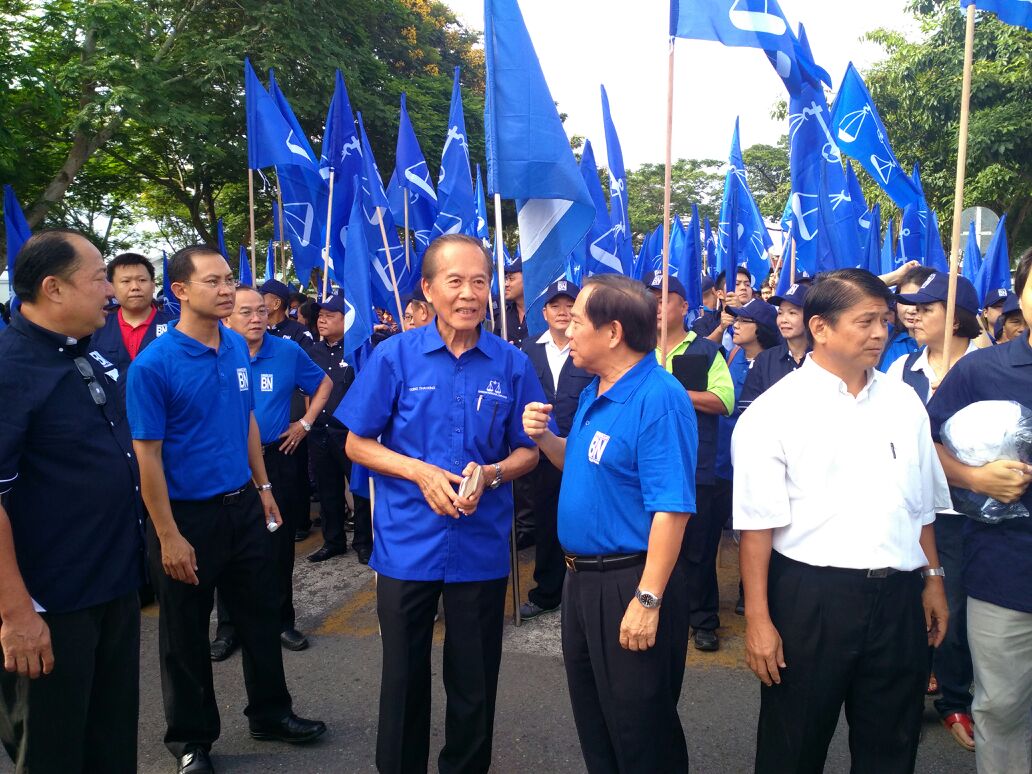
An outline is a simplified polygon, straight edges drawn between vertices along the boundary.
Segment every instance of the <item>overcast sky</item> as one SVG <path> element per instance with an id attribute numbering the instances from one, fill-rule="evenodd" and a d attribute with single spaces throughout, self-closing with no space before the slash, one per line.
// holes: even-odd
<path id="1" fill-rule="evenodd" d="M 646 162 L 663 163 L 664 153 L 669 0 L 518 0 L 554 100 L 567 115 L 566 132 L 590 138 L 599 164 L 606 167 L 599 86 L 605 85 L 628 169 Z M 678 40 L 676 46 L 673 158 L 727 158 L 735 117 L 740 115 L 742 148 L 761 142 L 772 144 L 787 131 L 786 124 L 769 117 L 774 104 L 787 93 L 761 50 L 730 47 L 707 41 Z M 866 32 L 883 26 L 917 35 L 917 25 L 904 9 L 906 0 L 780 0 L 780 6 L 791 24 L 804 23 L 816 61 L 830 73 L 836 88 L 850 60 L 862 71 L 883 54 L 878 46 L 860 40 Z M 468 26 L 483 31 L 483 0 L 444 0 Z"/>

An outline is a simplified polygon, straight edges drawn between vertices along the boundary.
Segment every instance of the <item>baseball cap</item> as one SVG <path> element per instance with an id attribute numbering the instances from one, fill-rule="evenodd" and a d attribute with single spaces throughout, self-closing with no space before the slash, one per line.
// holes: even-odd
<path id="1" fill-rule="evenodd" d="M 775 307 L 759 298 L 754 298 L 741 307 L 727 307 L 726 311 L 734 316 L 753 321 L 767 328 L 774 333 L 778 333 L 777 324 L 777 313 Z"/>
<path id="2" fill-rule="evenodd" d="M 1001 310 L 1001 317 L 1012 313 L 1021 312 L 1018 296 L 1012 292 L 1007 294 Z"/>
<path id="3" fill-rule="evenodd" d="M 505 265 L 505 274 L 516 273 L 520 273 L 523 271 L 522 266 L 522 257 L 517 257 L 511 262 Z"/>
<path id="4" fill-rule="evenodd" d="M 544 303 L 547 304 L 557 297 L 562 296 L 566 296 L 575 300 L 581 289 L 574 283 L 566 279 L 559 279 L 550 284 L 546 289 L 544 294 Z"/>
<path id="5" fill-rule="evenodd" d="M 705 293 L 711 290 L 715 287 L 714 280 L 707 275 L 703 275 L 701 282 L 701 292 Z"/>
<path id="6" fill-rule="evenodd" d="M 896 294 L 898 299 L 910 305 L 938 302 L 946 302 L 948 294 L 949 274 L 942 272 L 935 272 L 928 277 L 916 293 L 904 294 Z M 978 305 L 977 294 L 971 281 L 959 275 L 956 280 L 956 306 L 974 315 L 978 315 Z"/>
<path id="7" fill-rule="evenodd" d="M 1006 300 L 1009 294 L 1007 290 L 1003 288 L 998 288 L 988 292 L 986 295 L 981 308 L 988 308 Z"/>
<path id="8" fill-rule="evenodd" d="M 258 289 L 261 294 L 272 294 L 282 299 L 283 301 L 288 303 L 291 297 L 291 290 L 283 283 L 275 279 L 267 279 Z"/>
<path id="9" fill-rule="evenodd" d="M 646 275 L 643 280 L 645 285 L 651 290 L 661 291 L 663 279 L 663 270 L 655 270 Z M 687 299 L 687 293 L 683 285 L 677 277 L 670 275 L 668 278 L 668 292 L 680 295 L 682 299 Z"/>
<path id="10" fill-rule="evenodd" d="M 783 302 L 788 302 L 802 308 L 808 291 L 808 285 L 796 283 L 791 285 L 785 293 L 781 296 L 774 296 L 770 298 L 770 305 L 778 306 Z"/>
<path id="11" fill-rule="evenodd" d="M 416 286 L 411 292 L 406 294 L 401 297 L 401 304 L 403 309 L 408 306 L 408 304 L 414 301 L 424 303 L 429 303 L 427 300 L 423 291 L 421 282 L 417 282 Z"/>
<path id="12" fill-rule="evenodd" d="M 344 295 L 333 295 L 320 302 L 313 302 L 317 312 L 323 311 L 334 312 L 338 312 L 342 314 L 346 313 L 346 303 Z"/>

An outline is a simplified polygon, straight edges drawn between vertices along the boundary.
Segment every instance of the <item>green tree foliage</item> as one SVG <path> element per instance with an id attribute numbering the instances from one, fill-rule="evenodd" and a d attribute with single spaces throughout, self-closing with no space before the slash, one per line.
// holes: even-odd
<path id="1" fill-rule="evenodd" d="M 791 191 L 791 186 L 788 145 L 788 137 L 784 134 L 775 146 L 760 144 L 754 145 L 744 150 L 743 154 L 749 186 L 761 213 L 764 217 L 778 221 Z"/>
<path id="2" fill-rule="evenodd" d="M 954 0 L 917 0 L 909 8 L 921 22 L 922 35 L 918 42 L 909 42 L 900 34 L 882 29 L 868 36 L 883 47 L 888 55 L 864 76 L 887 128 L 896 154 L 906 167 L 920 161 L 922 182 L 930 205 L 938 212 L 944 240 L 948 243 L 952 220 L 964 44 L 965 19 Z M 1013 255 L 1032 242 L 1032 97 L 1032 32 L 1001 23 L 990 13 L 979 13 L 976 24 L 967 171 L 964 206 L 982 205 L 1008 215 L 1008 236 Z M 873 187 L 865 186 L 865 193 L 874 194 Z"/>
<path id="3" fill-rule="evenodd" d="M 680 159 L 672 165 L 671 206 L 673 216 L 689 216 L 693 202 L 698 205 L 702 217 L 708 216 L 714 222 L 718 218 L 724 177 L 721 171 L 722 162 L 710 159 Z M 662 223 L 664 198 L 665 165 L 646 163 L 627 174 L 627 192 L 629 215 L 632 229 L 639 243 L 642 235 L 654 229 Z"/>

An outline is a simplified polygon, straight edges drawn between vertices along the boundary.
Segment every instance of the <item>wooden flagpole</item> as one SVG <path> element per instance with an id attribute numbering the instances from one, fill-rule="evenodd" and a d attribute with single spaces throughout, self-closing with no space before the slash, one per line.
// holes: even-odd
<path id="1" fill-rule="evenodd" d="M 501 323 L 501 335 L 504 340 L 508 341 L 507 319 L 504 304 L 504 284 L 505 270 L 503 254 L 502 202 L 500 193 L 494 193 L 495 244 L 495 256 L 500 298 L 499 318 Z M 515 626 L 520 626 L 522 622 L 520 611 L 520 600 L 521 596 L 520 583 L 519 560 L 517 546 L 517 536 L 514 510 L 510 533 L 510 544 L 511 584 L 513 603 L 513 621 Z"/>
<path id="2" fill-rule="evenodd" d="M 404 311 L 401 307 L 400 295 L 397 280 L 383 218 L 383 207 L 376 207 L 376 214 L 386 254 L 388 270 L 392 284 L 394 297 L 401 317 L 399 324 L 402 331 L 406 330 L 404 319 Z"/>
<path id="3" fill-rule="evenodd" d="M 326 298 L 328 289 L 331 234 L 332 208 L 334 181 L 334 170 L 331 165 L 329 172 L 328 185 L 328 198 L 325 240 L 324 261 L 322 281 L 322 291 L 321 296 L 324 301 Z"/>
<path id="4" fill-rule="evenodd" d="M 671 37 L 669 43 L 667 105 L 665 157 L 664 199 L 661 309 L 665 312 L 667 306 L 669 287 L 668 277 L 669 271 L 669 252 L 672 175 L 672 147 L 674 68 L 674 47 L 675 39 Z M 664 317 L 660 337 L 660 346 L 665 368 L 667 356 L 667 334 L 668 322 Z"/>
<path id="5" fill-rule="evenodd" d="M 796 266 L 796 242 L 794 238 L 790 238 L 790 245 L 791 250 L 790 259 L 790 281 L 791 279 L 790 285 L 795 284 Z"/>
<path id="6" fill-rule="evenodd" d="M 277 203 L 279 222 L 279 249 L 280 259 L 284 280 L 287 278 L 287 263 L 285 243 L 286 239 L 284 217 L 284 211 L 282 193 L 278 171 L 276 176 L 277 190 Z"/>
<path id="7" fill-rule="evenodd" d="M 402 188 L 404 197 L 403 214 L 403 224 L 405 251 L 405 257 L 406 267 L 411 270 L 409 235 L 409 202 L 407 189 Z"/>
<path id="8" fill-rule="evenodd" d="M 961 214 L 963 210 L 963 197 L 966 171 L 968 132 L 976 5 L 972 2 L 967 8 L 965 44 L 957 161 L 950 264 L 944 337 L 943 360 L 944 375 L 951 368 L 951 347 L 956 307 L 956 289 L 960 254 Z"/>
<path id="9" fill-rule="evenodd" d="M 248 168 L 248 175 L 249 218 L 250 230 L 250 260 L 252 281 L 256 274 L 255 230 L 254 190 L 254 170 Z"/>

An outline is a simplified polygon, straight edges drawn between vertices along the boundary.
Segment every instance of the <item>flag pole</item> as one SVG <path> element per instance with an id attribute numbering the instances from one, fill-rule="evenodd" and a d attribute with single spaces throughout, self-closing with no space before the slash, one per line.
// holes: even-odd
<path id="1" fill-rule="evenodd" d="M 500 193 L 495 192 L 494 197 L 495 243 L 495 257 L 501 306 L 498 312 L 500 316 L 502 338 L 508 342 L 507 319 L 504 306 L 504 281 L 505 271 L 503 255 L 502 204 Z M 521 595 L 520 589 L 519 562 L 517 547 L 517 536 L 514 510 L 510 533 L 510 543 L 511 585 L 513 600 L 513 621 L 515 626 L 520 626 L 522 622 L 519 608 Z"/>
<path id="2" fill-rule="evenodd" d="M 403 216 L 403 224 L 405 251 L 405 257 L 406 267 L 411 270 L 409 235 L 409 209 L 408 190 L 403 188 L 402 191 L 404 195 Z"/>
<path id="3" fill-rule="evenodd" d="M 669 253 L 672 175 L 672 147 L 674 60 L 674 38 L 670 37 L 669 45 L 665 159 L 663 234 L 661 309 L 665 312 L 667 306 L 669 287 L 668 277 L 669 269 Z M 667 355 L 667 335 L 668 321 L 664 318 L 660 338 L 660 347 L 662 354 L 664 367 L 666 367 Z"/>
<path id="4" fill-rule="evenodd" d="M 322 277 L 322 290 L 321 297 L 325 301 L 328 289 L 330 254 L 331 232 L 332 210 L 334 179 L 335 175 L 332 165 L 329 170 L 327 211 L 325 241 L 324 262 Z"/>
<path id="5" fill-rule="evenodd" d="M 397 280 L 383 218 L 383 207 L 376 207 L 376 213 L 385 250 L 389 275 L 392 283 L 394 298 L 398 308 L 400 317 L 399 325 L 403 333 L 406 329 L 404 318 L 404 311 L 401 307 L 400 295 Z"/>
<path id="6" fill-rule="evenodd" d="M 951 364 L 951 347 L 956 308 L 956 289 L 959 266 L 961 223 L 967 156 L 968 132 L 976 5 L 972 2 L 967 8 L 964 58 L 955 191 L 952 231 L 952 236 L 945 324 L 943 356 L 943 366 L 944 374 L 949 371 Z"/>
<path id="7" fill-rule="evenodd" d="M 277 171 L 276 177 L 277 189 L 277 202 L 279 222 L 279 234 L 280 238 L 279 243 L 280 262 L 282 266 L 284 281 L 287 276 L 287 262 L 285 244 L 285 232 L 284 213 L 282 193 L 278 170 Z"/>
<path id="8" fill-rule="evenodd" d="M 790 255 L 790 285 L 795 284 L 796 268 L 796 242 L 794 236 L 790 241 L 791 254 Z"/>
<path id="9" fill-rule="evenodd" d="M 249 221 L 250 227 L 250 260 L 252 281 L 256 274 L 255 232 L 254 190 L 254 170 L 249 167 L 248 174 Z"/>

